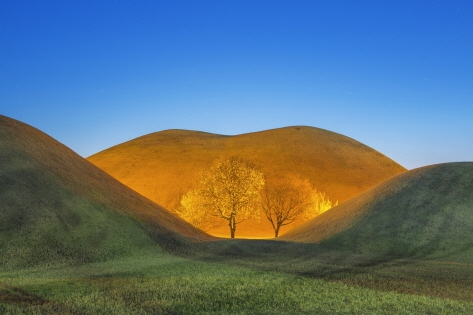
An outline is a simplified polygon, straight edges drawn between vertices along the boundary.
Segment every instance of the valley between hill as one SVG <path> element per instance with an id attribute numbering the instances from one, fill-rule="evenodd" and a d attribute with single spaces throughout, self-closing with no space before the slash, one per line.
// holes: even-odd
<path id="1" fill-rule="evenodd" d="M 32 127 L 4 116 L 0 117 L 0 314 L 473 314 L 473 163 L 450 163 L 430 166 L 406 172 L 390 178 L 274 240 L 218 239 L 196 229 L 155 203 L 133 191 L 49 136 Z"/>

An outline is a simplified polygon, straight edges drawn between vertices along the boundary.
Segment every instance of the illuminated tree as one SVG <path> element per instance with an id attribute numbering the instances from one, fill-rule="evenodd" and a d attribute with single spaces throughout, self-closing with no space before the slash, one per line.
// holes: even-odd
<path id="1" fill-rule="evenodd" d="M 323 193 L 319 191 L 315 191 L 314 195 L 313 196 L 314 202 L 312 207 L 307 210 L 306 214 L 306 218 L 309 219 L 315 218 L 315 217 L 332 208 L 338 205 L 338 201 L 334 202 L 328 199 L 328 197 Z"/>
<path id="2" fill-rule="evenodd" d="M 236 226 L 243 221 L 252 217 L 259 218 L 260 191 L 264 184 L 264 175 L 250 163 L 234 156 L 227 159 L 219 159 L 215 161 L 209 169 L 202 174 L 197 188 L 185 195 L 181 201 L 182 206 L 194 209 L 188 214 L 194 213 L 195 221 L 199 221 L 202 213 L 213 215 L 228 221 L 231 239 L 235 237 Z"/>
<path id="3" fill-rule="evenodd" d="M 308 180 L 302 180 L 296 177 L 282 176 L 266 182 L 262 199 L 261 205 L 264 213 L 272 225 L 275 233 L 275 237 L 278 237 L 279 231 L 281 227 L 292 223 L 297 219 L 303 216 L 311 210 L 314 206 L 314 191 Z"/>
<path id="4" fill-rule="evenodd" d="M 324 212 L 332 207 L 332 203 L 325 195 L 325 194 L 314 189 L 307 179 L 301 179 L 297 177 L 288 175 L 275 178 L 267 181 L 263 193 L 261 205 L 264 213 L 274 229 L 275 235 L 277 238 L 281 227 L 292 223 L 298 219 L 310 219 Z"/>
<path id="5" fill-rule="evenodd" d="M 208 230 L 211 226 L 211 219 L 203 206 L 203 201 L 200 195 L 198 190 L 191 190 L 183 195 L 180 200 L 180 204 L 175 211 L 180 217 L 196 227 L 203 230 Z"/>

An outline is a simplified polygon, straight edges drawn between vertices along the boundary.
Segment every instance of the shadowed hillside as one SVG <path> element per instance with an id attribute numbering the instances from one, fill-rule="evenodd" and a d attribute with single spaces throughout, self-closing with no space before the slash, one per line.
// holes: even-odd
<path id="1" fill-rule="evenodd" d="M 445 256 L 458 261 L 472 262 L 473 238 L 473 162 L 464 162 L 433 165 L 413 170 L 392 178 L 356 197 L 303 224 L 283 235 L 281 239 L 292 241 L 320 243 L 326 247 L 334 249 L 351 250 L 362 253 L 372 253 L 378 255 L 424 257 L 424 256 L 441 258 Z"/>
<path id="2" fill-rule="evenodd" d="M 289 173 L 308 178 L 314 187 L 323 192 L 333 201 L 343 202 L 394 175 L 404 172 L 404 168 L 380 153 L 350 138 L 326 130 L 310 127 L 289 127 L 234 136 L 226 136 L 194 131 L 178 130 L 168 130 L 147 135 L 115 146 L 91 156 L 87 159 L 136 191 L 172 211 L 178 204 L 180 197 L 194 186 L 202 171 L 210 166 L 213 160 L 221 156 L 237 156 L 250 161 L 259 166 L 265 175 L 277 177 L 278 174 Z M 264 218 L 259 222 L 252 220 L 243 222 L 237 228 L 236 237 L 269 236 L 274 236 L 270 223 Z M 222 227 L 211 231 L 217 235 L 229 236 L 228 227 L 222 219 Z M 290 229 L 298 224 L 291 225 L 283 228 Z"/>
<path id="3" fill-rule="evenodd" d="M 177 246 L 186 236 L 192 238 L 199 236 L 201 240 L 210 237 L 161 207 L 128 188 L 63 145 L 35 128 L 4 116 L 0 117 L 0 267 L 17 267 L 49 263 L 72 263 L 104 260 L 108 258 L 132 254 L 137 251 Z"/>

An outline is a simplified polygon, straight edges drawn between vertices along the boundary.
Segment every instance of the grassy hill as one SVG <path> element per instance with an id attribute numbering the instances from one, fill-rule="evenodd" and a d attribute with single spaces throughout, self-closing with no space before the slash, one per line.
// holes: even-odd
<path id="1" fill-rule="evenodd" d="M 409 171 L 392 178 L 350 200 L 303 224 L 283 235 L 282 239 L 291 241 L 320 243 L 327 248 L 349 250 L 359 253 L 371 253 L 382 256 L 425 257 L 461 261 L 469 263 L 473 262 L 473 162 L 464 162 L 433 165 Z"/>
<path id="2" fill-rule="evenodd" d="M 265 175 L 277 177 L 278 174 L 289 173 L 308 178 L 314 187 L 323 192 L 333 201 L 343 202 L 394 175 L 404 172 L 405 168 L 378 152 L 348 137 L 325 130 L 311 127 L 289 127 L 233 136 L 226 136 L 195 131 L 177 130 L 168 130 L 146 135 L 110 148 L 91 156 L 88 160 L 136 191 L 168 209 L 172 210 L 177 206 L 181 196 L 195 184 L 201 171 L 209 167 L 212 161 L 221 156 L 237 156 L 251 161 L 261 168 Z M 263 217 L 260 222 L 253 220 L 243 222 L 237 228 L 236 237 L 270 237 L 274 235 L 270 223 Z M 229 236 L 228 227 L 222 219 L 222 227 L 210 231 L 211 234 Z M 299 221 L 288 227 L 283 227 L 286 231 L 300 223 Z"/>
<path id="3" fill-rule="evenodd" d="M 45 264 L 71 263 L 97 261 L 133 254 L 138 251 L 160 250 L 160 248 L 177 246 L 185 237 L 205 239 L 209 236 L 193 227 L 161 207 L 125 186 L 60 143 L 35 128 L 4 116 L 0 117 L 0 267 L 18 267 Z"/>
<path id="4" fill-rule="evenodd" d="M 136 193 L 45 134 L 20 122 L 0 116 L 0 314 L 212 314 L 306 314 L 310 313 L 357 314 L 469 314 L 473 312 L 471 263 L 450 263 L 413 259 L 395 259 L 379 264 L 368 255 L 346 252 L 346 244 L 338 245 L 345 251 L 329 250 L 335 247 L 309 243 L 298 243 L 273 240 L 223 240 L 214 239 L 189 225 L 149 200 Z M 432 172 L 431 186 L 444 188 L 437 190 L 452 200 L 471 200 L 471 162 L 444 169 L 440 174 L 450 174 L 446 185 L 441 185 Z M 417 178 L 421 183 L 430 173 L 426 172 L 413 176 L 408 172 L 395 178 Z M 181 257 L 162 253 L 163 249 L 181 250 Z M 185 239 L 196 235 L 211 242 L 190 242 Z M 417 191 L 428 199 L 431 188 Z M 461 221 L 469 227 L 467 211 Z M 462 234 L 468 231 L 456 222 L 456 226 Z M 407 186 L 414 181 L 405 181 Z"/>

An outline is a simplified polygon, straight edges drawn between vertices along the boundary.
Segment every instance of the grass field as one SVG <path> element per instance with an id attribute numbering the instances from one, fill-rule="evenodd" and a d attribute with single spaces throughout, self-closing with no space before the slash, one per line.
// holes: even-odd
<path id="1" fill-rule="evenodd" d="M 73 267 L 34 269 L 28 269 L 1 273 L 0 312 L 10 314 L 197 314 L 339 314 L 347 313 L 358 314 L 462 314 L 473 313 L 473 303 L 465 301 L 426 296 L 383 291 L 363 287 L 359 282 L 352 285 L 346 283 L 348 279 L 340 281 L 296 275 L 288 273 L 267 271 L 224 264 L 204 262 L 167 255 L 149 255 L 139 257 Z M 357 276 L 352 280 L 360 280 Z"/>
<path id="2" fill-rule="evenodd" d="M 347 255 L 343 253 L 325 252 L 309 245 L 271 241 L 226 240 L 198 245 L 186 258 L 159 252 L 103 262 L 60 267 L 0 270 L 0 313 L 5 314 L 473 314 L 473 279 L 472 266 L 464 264 L 448 264 L 436 261 L 421 261 L 392 260 L 382 262 L 372 257 Z"/>
<path id="3" fill-rule="evenodd" d="M 171 213 L 120 183 L 58 142 L 36 129 L 0 115 L 0 314 L 473 314 L 473 260 L 472 215 L 473 163 L 450 163 L 407 172 L 333 209 L 277 240 L 216 239 L 198 230 Z"/>

